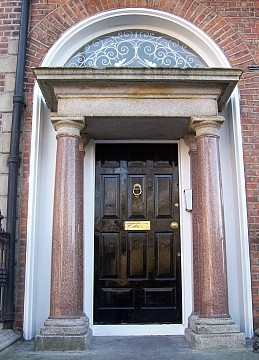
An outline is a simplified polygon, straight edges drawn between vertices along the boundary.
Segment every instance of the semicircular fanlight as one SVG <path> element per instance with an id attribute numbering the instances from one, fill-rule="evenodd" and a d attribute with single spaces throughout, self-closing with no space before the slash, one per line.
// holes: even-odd
<path id="1" fill-rule="evenodd" d="M 125 30 L 105 35 L 93 40 L 82 47 L 66 62 L 65 66 L 74 67 L 107 68 L 105 67 L 159 67 L 182 68 L 188 68 L 207 67 L 206 63 L 191 49 L 185 44 L 176 39 L 170 37 L 156 32 L 144 30 Z"/>

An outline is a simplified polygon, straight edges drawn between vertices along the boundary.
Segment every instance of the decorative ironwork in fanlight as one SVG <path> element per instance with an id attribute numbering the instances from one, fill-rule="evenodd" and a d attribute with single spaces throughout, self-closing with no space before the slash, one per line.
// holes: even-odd
<path id="1" fill-rule="evenodd" d="M 196 54 L 185 44 L 176 39 L 164 35 L 157 32 L 138 30 L 126 30 L 102 36 L 86 44 L 81 48 L 66 62 L 65 66 L 74 67 L 88 67 L 95 68 L 118 67 L 151 67 L 192 68 L 203 67 L 207 67 L 203 60 Z"/>

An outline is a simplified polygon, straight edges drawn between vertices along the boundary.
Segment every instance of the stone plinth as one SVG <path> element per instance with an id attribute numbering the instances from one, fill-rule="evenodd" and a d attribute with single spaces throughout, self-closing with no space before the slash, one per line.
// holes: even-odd
<path id="1" fill-rule="evenodd" d="M 92 338 L 92 332 L 89 328 L 88 320 L 86 316 L 74 319 L 49 319 L 45 321 L 44 326 L 40 329 L 40 335 L 35 336 L 35 351 L 82 351 L 86 350 L 90 343 Z"/>
<path id="2" fill-rule="evenodd" d="M 189 319 L 189 325 L 190 327 L 185 330 L 185 336 L 187 340 L 191 345 L 193 349 L 199 350 L 206 349 L 211 349 L 234 348 L 243 347 L 246 345 L 245 334 L 240 332 L 239 326 L 229 317 L 225 318 L 201 318 L 198 316 L 192 315 Z"/>

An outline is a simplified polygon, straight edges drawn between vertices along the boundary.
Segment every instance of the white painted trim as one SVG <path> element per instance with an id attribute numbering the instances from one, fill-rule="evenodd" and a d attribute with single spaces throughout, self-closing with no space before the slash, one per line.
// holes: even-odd
<path id="1" fill-rule="evenodd" d="M 89 319 L 90 328 L 92 327 L 93 321 L 93 304 L 94 282 L 94 222 L 95 186 L 95 144 L 94 140 L 90 140 L 88 144 L 85 149 L 84 168 L 84 194 L 88 194 L 84 198 L 84 259 L 88 261 L 84 261 L 84 289 L 88 291 L 84 292 L 84 306 L 85 312 Z M 89 191 L 90 188 L 93 191 Z"/>
<path id="2" fill-rule="evenodd" d="M 184 190 L 190 188 L 191 181 L 190 180 L 190 164 L 189 149 L 182 138 L 179 143 L 179 150 L 178 154 L 179 158 L 179 192 L 180 214 L 180 228 L 181 246 L 182 268 L 181 274 L 183 283 L 182 288 L 183 322 L 184 327 L 187 328 L 188 326 L 188 318 L 192 312 L 193 306 L 193 258 L 192 231 L 192 214 L 185 209 L 185 201 Z"/>
<path id="3" fill-rule="evenodd" d="M 242 275 L 243 299 L 242 303 L 243 307 L 244 321 L 244 330 L 243 330 L 248 338 L 252 338 L 254 336 L 253 327 L 252 293 L 251 282 L 249 243 L 248 231 L 247 210 L 245 179 L 243 152 L 242 134 L 240 112 L 240 105 L 238 88 L 236 87 L 231 97 L 230 102 L 232 115 L 233 123 L 233 146 L 235 154 L 236 176 L 236 184 L 238 196 L 237 195 L 239 218 L 240 247 L 241 257 L 241 264 L 240 264 Z"/>
<path id="4" fill-rule="evenodd" d="M 228 61 L 218 46 L 204 32 L 185 20 L 177 16 L 157 10 L 138 8 L 126 8 L 102 12 L 86 19 L 66 31 L 50 49 L 42 63 L 42 66 L 62 66 L 71 55 L 87 41 L 115 30 L 133 27 L 143 29 L 152 29 L 177 38 L 186 43 L 206 61 L 209 67 L 229 67 Z M 25 281 L 24 324 L 24 339 L 31 339 L 38 330 L 36 326 L 37 300 L 37 291 L 34 286 L 40 281 L 38 277 L 40 272 L 37 268 L 37 227 L 39 226 L 38 211 L 40 196 L 38 192 L 38 179 L 41 132 L 43 117 L 43 111 L 48 111 L 40 100 L 37 85 L 34 92 L 32 127 L 28 211 L 26 267 Z M 234 158 L 236 170 L 236 185 L 239 190 L 236 194 L 238 198 L 239 227 L 238 232 L 241 240 L 239 250 L 241 259 L 242 275 L 241 283 L 243 298 L 243 307 L 242 312 L 244 319 L 244 328 L 247 337 L 252 337 L 253 331 L 251 285 L 249 248 L 248 243 L 246 209 L 243 163 L 242 140 L 239 112 L 239 101 L 237 91 L 231 97 L 233 124 L 233 131 L 232 138 L 234 149 Z M 191 270 L 190 265 L 183 268 L 183 276 L 190 279 Z M 86 279 L 92 284 L 92 276 L 86 268 Z M 191 311 L 187 307 L 184 316 L 185 322 Z M 88 314 L 90 310 L 86 301 L 85 308 Z M 91 197 L 87 201 L 95 201 Z M 190 281 L 190 288 L 192 288 L 191 279 Z M 94 166 L 92 162 L 89 166 Z"/>
<path id="5" fill-rule="evenodd" d="M 96 325 L 92 326 L 93 336 L 153 336 L 153 335 L 157 336 L 180 335 L 184 335 L 185 326 L 181 324 L 177 325 L 167 324 L 162 324 L 160 325 Z"/>
<path id="6" fill-rule="evenodd" d="M 34 89 L 33 114 L 32 120 L 31 143 L 30 165 L 29 186 L 28 202 L 27 233 L 26 258 L 25 277 L 24 313 L 24 339 L 27 340 L 32 338 L 35 334 L 35 322 L 33 318 L 35 315 L 35 281 L 36 283 L 35 274 L 36 273 L 35 266 L 35 246 L 37 219 L 37 197 L 35 197 L 38 187 L 39 157 L 41 124 L 42 122 L 37 120 L 41 118 L 42 114 L 40 113 L 42 101 L 42 97 L 37 84 L 36 84 Z"/>

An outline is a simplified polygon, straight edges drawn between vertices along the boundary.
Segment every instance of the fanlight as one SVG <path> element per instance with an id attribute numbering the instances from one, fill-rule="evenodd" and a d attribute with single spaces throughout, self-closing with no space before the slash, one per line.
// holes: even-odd
<path id="1" fill-rule="evenodd" d="M 74 67 L 88 67 L 95 68 L 118 67 L 160 67 L 183 68 L 188 68 L 207 67 L 203 60 L 186 45 L 178 40 L 156 32 L 143 30 L 126 30 L 102 36 L 86 44 L 81 48 L 66 62 L 65 66 Z"/>

